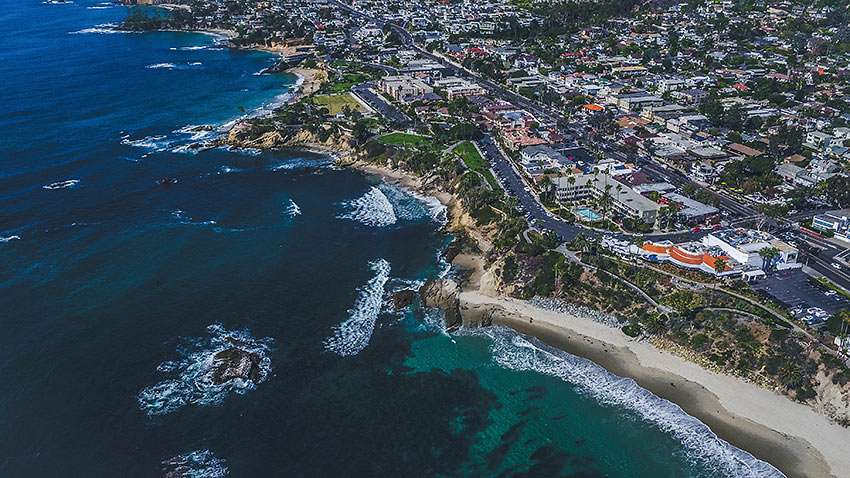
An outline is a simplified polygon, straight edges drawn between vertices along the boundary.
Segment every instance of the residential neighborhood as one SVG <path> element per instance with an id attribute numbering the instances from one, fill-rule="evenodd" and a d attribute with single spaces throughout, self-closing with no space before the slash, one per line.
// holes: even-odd
<path id="1" fill-rule="evenodd" d="M 170 13 L 180 29 L 230 31 L 230 45 L 276 52 L 281 59 L 267 74 L 295 67 L 320 70 L 328 79 L 315 96 L 305 98 L 248 128 L 249 137 L 237 146 L 252 148 L 263 135 L 289 131 L 298 122 L 322 141 L 344 140 L 370 163 L 436 178 L 447 188 L 458 191 L 476 223 L 490 229 L 496 249 L 486 260 L 508 282 L 526 279 L 526 286 L 504 286 L 520 297 L 554 293 L 551 288 L 532 285 L 559 276 L 534 258 L 546 250 L 590 270 L 637 268 L 663 282 L 672 277 L 674 295 L 705 294 L 708 287 L 725 288 L 729 297 L 797 331 L 811 344 L 850 360 L 850 167 L 850 20 L 846 6 L 828 0 L 816 3 L 715 0 L 646 6 L 627 0 L 602 0 L 596 3 L 491 1 L 266 0 L 262 1 L 188 0 Z M 613 274 L 627 288 L 649 297 L 639 313 L 621 304 L 608 306 L 618 313 L 630 313 L 641 329 L 649 329 L 652 315 L 677 310 L 685 316 L 701 313 L 705 300 L 663 304 L 674 299 L 654 298 L 629 277 Z M 131 16 L 124 26 L 135 30 L 154 20 Z M 673 340 L 692 347 L 683 335 Z"/>

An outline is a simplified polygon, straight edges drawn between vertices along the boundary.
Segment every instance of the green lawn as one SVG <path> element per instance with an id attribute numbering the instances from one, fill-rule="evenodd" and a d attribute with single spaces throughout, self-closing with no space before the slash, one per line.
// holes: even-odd
<path id="1" fill-rule="evenodd" d="M 455 147 L 453 152 L 459 156 L 470 170 L 478 172 L 482 174 L 490 185 L 496 190 L 500 189 L 499 183 L 493 175 L 486 160 L 480 155 L 478 151 L 472 143 L 468 141 L 464 141 Z"/>
<path id="2" fill-rule="evenodd" d="M 382 136 L 377 140 L 381 143 L 386 145 L 407 146 L 419 148 L 423 148 L 431 146 L 432 144 L 431 138 L 424 136 L 417 135 L 399 132 L 394 132 Z"/>
<path id="3" fill-rule="evenodd" d="M 334 115 L 342 111 L 347 106 L 353 111 L 365 112 L 364 107 L 348 93 L 343 94 L 325 95 L 317 95 L 313 97 L 314 104 L 324 106 L 328 109 L 330 114 Z"/>
<path id="4" fill-rule="evenodd" d="M 335 81 L 328 86 L 329 90 L 334 93 L 339 93 L 348 92 L 352 86 L 362 83 L 371 79 L 370 75 L 363 73 L 344 73 L 341 79 Z"/>

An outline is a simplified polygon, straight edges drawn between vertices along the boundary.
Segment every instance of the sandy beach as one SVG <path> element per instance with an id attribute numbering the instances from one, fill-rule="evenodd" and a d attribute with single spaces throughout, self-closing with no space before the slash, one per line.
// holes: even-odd
<path id="1" fill-rule="evenodd" d="M 592 361 L 619 376 L 632 378 L 645 389 L 680 406 L 685 412 L 706 424 L 722 439 L 775 466 L 789 477 L 823 477 L 850 478 L 850 430 L 833 423 L 810 408 L 773 392 L 731 376 L 714 373 L 682 358 L 654 347 L 650 343 L 629 338 L 619 330 L 587 319 L 549 311 L 524 301 L 493 296 L 492 288 L 482 286 L 481 257 L 462 254 L 454 263 L 462 268 L 472 269 L 471 282 L 460 297 L 462 314 L 466 315 L 497 307 L 508 312 L 493 315 L 494 324 L 508 326 L 520 332 L 540 339 L 552 346 Z M 464 227 L 475 236 L 476 231 L 463 220 L 464 210 L 452 194 L 426 187 L 421 180 L 406 172 L 379 165 L 353 160 L 346 155 L 339 159 L 341 164 L 380 176 L 387 181 L 436 198 L 449 209 L 449 230 Z M 294 100 L 313 94 L 324 80 L 321 69 L 293 68 L 288 71 L 301 77 L 302 83 Z"/>
<path id="2" fill-rule="evenodd" d="M 301 82 L 297 90 L 289 101 L 290 103 L 294 103 L 305 97 L 309 96 L 317 92 L 323 83 L 327 82 L 327 73 L 325 70 L 318 68 L 294 67 L 285 71 L 299 77 Z"/>
<path id="3" fill-rule="evenodd" d="M 850 430 L 833 423 L 807 406 L 792 401 L 773 392 L 730 376 L 710 372 L 693 363 L 654 347 L 649 343 L 629 338 L 619 330 L 587 319 L 549 311 L 520 300 L 492 297 L 475 290 L 461 292 L 461 309 L 465 318 L 481 310 L 495 306 L 503 308 L 507 313 L 495 314 L 493 324 L 508 326 L 522 333 L 536 337 L 552 346 L 593 361 L 619 376 L 632 378 L 640 385 L 657 395 L 679 405 L 684 411 L 705 423 L 720 437 L 732 444 L 777 467 L 789 477 L 850 477 Z"/>

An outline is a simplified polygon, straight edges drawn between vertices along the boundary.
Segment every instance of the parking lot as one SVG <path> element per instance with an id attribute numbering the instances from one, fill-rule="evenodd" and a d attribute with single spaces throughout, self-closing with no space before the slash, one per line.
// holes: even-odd
<path id="1" fill-rule="evenodd" d="M 765 292 L 783 304 L 792 309 L 801 307 L 806 308 L 816 306 L 831 314 L 850 305 L 850 301 L 836 293 L 812 284 L 809 280 L 809 276 L 805 274 L 801 269 L 785 271 L 778 271 L 752 285 L 753 289 Z"/>
<path id="2" fill-rule="evenodd" d="M 375 85 L 372 83 L 366 83 L 352 87 L 352 92 L 371 107 L 393 124 L 398 127 L 407 127 L 412 121 L 394 106 L 378 95 L 371 90 Z"/>

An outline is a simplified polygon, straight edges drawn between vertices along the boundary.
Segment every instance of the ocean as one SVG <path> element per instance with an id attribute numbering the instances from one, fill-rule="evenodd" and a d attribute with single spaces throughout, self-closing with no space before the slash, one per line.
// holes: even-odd
<path id="1" fill-rule="evenodd" d="M 436 202 L 356 171 L 336 168 L 327 157 L 302 152 L 192 151 L 187 145 L 218 133 L 235 120 L 282 102 L 297 80 L 289 75 L 257 75 L 275 59 L 266 53 L 227 50 L 216 37 L 193 33 L 115 33 L 108 27 L 124 18 L 127 9 L 91 0 L 57 3 L 22 0 L 0 11 L 0 132 L 0 377 L 0 476 L 350 476 L 480 476 L 667 477 L 778 476 L 777 470 L 716 438 L 703 424 L 666 402 L 588 362 L 502 328 L 445 333 L 436 310 L 393 311 L 387 296 L 448 271 L 439 254 L 451 239 L 440 229 L 445 212 Z M 203 378 L 211 354 L 237 342 L 260 358 L 258 381 L 218 385 Z"/>

